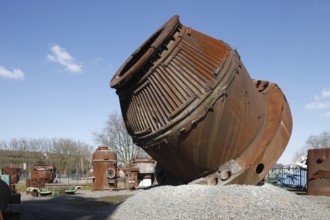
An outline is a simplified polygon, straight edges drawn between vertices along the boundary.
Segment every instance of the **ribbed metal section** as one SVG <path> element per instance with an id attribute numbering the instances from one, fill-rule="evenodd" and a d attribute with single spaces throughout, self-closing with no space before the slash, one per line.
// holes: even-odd
<path id="1" fill-rule="evenodd" d="M 153 69 L 136 88 L 130 98 L 129 104 L 126 110 L 126 122 L 132 133 L 137 136 L 151 133 L 163 128 L 172 122 L 185 109 L 194 101 L 198 102 L 203 96 L 207 95 L 218 81 L 216 70 L 222 66 L 229 54 L 229 50 L 226 44 L 190 29 L 184 29 L 185 33 L 180 41 L 177 38 L 176 46 L 174 50 L 162 55 L 167 57 L 164 61 Z"/>

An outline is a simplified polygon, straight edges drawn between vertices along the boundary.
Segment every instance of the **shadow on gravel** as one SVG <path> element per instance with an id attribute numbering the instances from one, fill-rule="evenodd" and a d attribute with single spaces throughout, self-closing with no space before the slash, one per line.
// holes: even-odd
<path id="1" fill-rule="evenodd" d="M 23 202 L 20 204 L 10 206 L 14 211 L 19 212 L 20 218 L 17 218 L 8 214 L 6 220 L 16 219 L 25 220 L 68 220 L 87 220 L 93 219 L 102 220 L 111 219 L 111 215 L 115 210 L 121 202 L 125 201 L 130 196 L 124 195 L 126 196 L 110 196 L 99 198 L 85 198 L 74 196 L 65 196 L 50 198 L 37 198 Z"/>

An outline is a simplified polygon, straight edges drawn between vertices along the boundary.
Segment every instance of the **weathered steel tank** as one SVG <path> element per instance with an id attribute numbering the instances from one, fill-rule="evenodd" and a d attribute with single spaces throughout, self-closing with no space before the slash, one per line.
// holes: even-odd
<path id="1" fill-rule="evenodd" d="M 158 183 L 163 184 L 179 184 L 194 181 L 205 181 L 210 184 L 256 184 L 264 178 L 268 171 L 277 160 L 285 149 L 291 135 L 292 127 L 292 118 L 288 103 L 281 89 L 274 83 L 268 81 L 252 80 L 242 62 L 238 53 L 225 43 L 181 24 L 178 16 L 174 16 L 162 26 L 128 58 L 115 74 L 109 85 L 116 90 L 119 97 L 122 113 L 127 129 L 136 144 L 142 148 L 156 161 L 158 166 L 156 172 Z"/>
<path id="2" fill-rule="evenodd" d="M 95 152 L 92 155 L 93 174 L 92 172 L 93 180 L 93 190 L 106 190 L 117 189 L 117 179 L 118 175 L 117 168 L 117 156 L 116 152 L 110 151 L 108 147 L 106 146 L 102 146 L 97 148 Z"/>

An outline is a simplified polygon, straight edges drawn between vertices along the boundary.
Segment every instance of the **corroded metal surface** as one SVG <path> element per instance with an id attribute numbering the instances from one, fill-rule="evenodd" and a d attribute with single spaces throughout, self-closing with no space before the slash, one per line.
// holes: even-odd
<path id="1" fill-rule="evenodd" d="M 308 178 L 307 185 L 307 194 L 309 195 L 330 196 L 330 148 L 323 148 L 321 149 L 316 149 L 308 150 L 308 157 L 307 174 Z"/>
<path id="2" fill-rule="evenodd" d="M 32 167 L 32 171 L 31 178 L 26 179 L 26 188 L 31 187 L 44 188 L 46 183 L 53 183 L 54 180 L 56 176 L 56 169 L 54 166 L 50 165 L 35 165 Z"/>
<path id="3" fill-rule="evenodd" d="M 124 168 L 123 171 L 125 174 L 125 189 L 130 190 L 134 190 L 138 189 L 138 175 L 139 169 L 136 167 L 127 167 L 129 168 Z"/>
<path id="4" fill-rule="evenodd" d="M 93 174 L 92 172 L 93 180 L 93 190 L 104 190 L 117 189 L 117 179 L 118 175 L 117 168 L 117 154 L 114 152 L 110 151 L 108 147 L 104 146 L 102 146 L 97 148 L 95 152 L 92 155 Z"/>
<path id="5" fill-rule="evenodd" d="M 32 172 L 31 179 L 44 179 L 45 181 L 45 183 L 52 183 L 54 180 L 56 176 L 56 169 L 54 166 L 50 165 L 34 165 L 33 168 Z"/>
<path id="6" fill-rule="evenodd" d="M 125 188 L 128 189 L 133 189 L 150 187 L 154 183 L 155 175 L 156 161 L 149 157 L 145 158 L 140 157 L 142 158 L 133 158 L 130 162 L 129 166 L 123 170 L 125 174 Z"/>
<path id="7" fill-rule="evenodd" d="M 110 86 L 116 90 L 119 97 L 123 116 L 127 129 L 136 144 L 141 147 L 154 159 L 163 170 L 160 180 L 164 183 L 171 183 L 170 179 L 174 179 L 178 183 L 186 183 L 207 176 L 207 182 L 211 184 L 226 184 L 230 183 L 255 184 L 262 180 L 284 150 L 291 135 L 292 125 L 291 113 L 286 99 L 281 90 L 275 83 L 251 79 L 237 52 L 227 44 L 183 25 L 179 21 L 179 16 L 174 16 L 149 38 L 141 47 L 137 49 L 119 69 L 110 82 Z"/>
<path id="8" fill-rule="evenodd" d="M 7 167 L 2 169 L 2 174 L 6 174 L 10 176 L 10 185 L 13 184 L 14 184 L 18 183 L 20 178 L 21 172 L 22 171 L 18 168 L 15 168 Z"/>

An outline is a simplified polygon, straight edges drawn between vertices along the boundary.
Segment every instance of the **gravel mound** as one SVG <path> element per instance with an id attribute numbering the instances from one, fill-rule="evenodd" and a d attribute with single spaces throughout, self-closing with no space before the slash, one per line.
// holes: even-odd
<path id="1" fill-rule="evenodd" d="M 158 219 L 162 220 L 175 219 L 328 219 L 330 215 L 330 197 L 302 196 L 296 194 L 269 184 L 262 186 L 231 185 L 225 186 L 192 185 L 170 186 L 162 186 L 139 192 L 135 195 L 129 198 L 119 206 L 109 219 L 115 220 L 130 219 Z"/>

